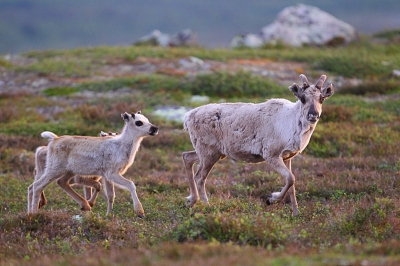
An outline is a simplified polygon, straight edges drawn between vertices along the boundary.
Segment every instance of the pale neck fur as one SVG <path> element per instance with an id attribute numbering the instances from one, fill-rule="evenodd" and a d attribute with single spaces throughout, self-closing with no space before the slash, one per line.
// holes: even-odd
<path id="1" fill-rule="evenodd" d="M 123 129 L 121 134 L 115 137 L 114 137 L 116 141 L 118 141 L 122 144 L 121 146 L 123 149 L 126 148 L 126 152 L 128 157 L 133 161 L 134 158 L 136 153 L 137 152 L 144 137 L 142 136 L 136 136 L 135 131 L 129 130 L 128 129 L 126 125 Z"/>
<path id="2" fill-rule="evenodd" d="M 316 124 L 311 124 L 307 119 L 307 110 L 302 110 L 302 104 L 300 100 L 298 100 L 295 104 L 295 109 L 297 109 L 296 114 L 297 114 L 296 119 L 296 123 L 302 122 L 301 123 L 301 127 L 299 124 L 300 130 L 300 134 L 298 135 L 299 145 L 300 152 L 301 152 L 305 149 L 308 144 L 318 122 L 314 123 Z"/>

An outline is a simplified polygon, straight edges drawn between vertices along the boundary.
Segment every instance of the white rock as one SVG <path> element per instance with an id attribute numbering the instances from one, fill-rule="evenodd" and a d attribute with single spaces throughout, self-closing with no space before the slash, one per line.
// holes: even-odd
<path id="1" fill-rule="evenodd" d="M 396 70 L 393 70 L 392 74 L 397 77 L 400 77 L 400 70 L 394 69 Z"/>
<path id="2" fill-rule="evenodd" d="M 242 34 L 235 37 L 234 38 L 231 42 L 230 45 L 232 47 L 242 47 L 257 48 L 261 47 L 264 43 L 264 41 L 262 37 L 256 34 L 250 33 L 246 34 Z"/>
<path id="3" fill-rule="evenodd" d="M 154 30 L 148 34 L 140 38 L 139 39 L 135 44 L 144 44 L 146 43 L 163 47 L 165 47 L 169 45 L 171 38 L 168 34 L 165 34 L 160 31 L 156 29 L 157 30 Z"/>
<path id="4" fill-rule="evenodd" d="M 167 120 L 172 121 L 183 122 L 184 117 L 187 111 L 191 110 L 190 109 L 185 107 L 180 106 L 164 106 L 154 111 L 153 114 L 163 118 Z"/>
<path id="5" fill-rule="evenodd" d="M 262 28 L 261 33 L 265 43 L 278 40 L 288 45 L 295 46 L 300 46 L 304 44 L 317 45 L 324 45 L 333 40 L 341 37 L 346 44 L 356 39 L 357 36 L 355 28 L 316 7 L 300 4 L 299 5 L 287 7 L 279 13 L 275 22 Z"/>
<path id="6" fill-rule="evenodd" d="M 210 98 L 208 96 L 194 95 L 191 98 L 191 102 L 194 103 L 201 103 L 203 104 L 208 103 L 210 102 Z"/>

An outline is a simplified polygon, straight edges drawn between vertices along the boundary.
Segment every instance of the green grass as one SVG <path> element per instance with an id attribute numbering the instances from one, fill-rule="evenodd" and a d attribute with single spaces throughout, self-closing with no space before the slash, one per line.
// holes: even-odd
<path id="1" fill-rule="evenodd" d="M 138 47 L 134 46 L 81 48 L 71 50 L 55 51 L 42 51 L 27 52 L 26 56 L 39 60 L 31 65 L 17 68 L 21 71 L 32 71 L 46 75 L 60 75 L 76 77 L 87 76 L 96 72 L 101 66 L 114 64 L 118 62 L 132 63 L 136 60 L 142 58 L 180 58 L 194 56 L 203 59 L 208 59 L 222 61 L 228 61 L 234 59 L 257 59 L 262 58 L 266 59 L 305 62 L 313 69 L 322 69 L 336 75 L 341 75 L 345 77 L 352 77 L 373 79 L 387 77 L 391 75 L 393 69 L 400 69 L 400 47 L 395 44 L 384 45 L 378 44 L 372 44 L 367 40 L 363 39 L 351 45 L 343 47 L 302 47 L 298 48 L 286 47 L 268 47 L 264 49 L 241 49 L 233 50 L 227 49 L 181 48 Z"/>
<path id="2" fill-rule="evenodd" d="M 2 186 L 0 197 L 0 265 L 193 265 L 339 265 L 397 265 L 400 261 L 400 166 L 399 81 L 388 74 L 389 68 L 398 67 L 398 47 L 369 45 L 361 43 L 362 47 L 315 48 L 311 47 L 295 48 L 284 47 L 261 50 L 208 50 L 200 48 L 101 47 L 60 51 L 31 52 L 26 55 L 37 60 L 36 64 L 16 69 L 31 74 L 59 78 L 74 79 L 75 86 L 51 87 L 36 94 L 26 93 L 0 93 L 0 182 Z M 338 89 L 324 104 L 322 116 L 308 146 L 301 155 L 294 158 L 292 164 L 301 215 L 293 218 L 288 204 L 265 205 L 264 198 L 272 192 L 280 190 L 285 180 L 266 164 L 247 164 L 226 159 L 217 164 L 208 178 L 207 187 L 210 205 L 198 204 L 192 208 L 185 207 L 185 197 L 190 194 L 181 157 L 182 152 L 193 149 L 188 135 L 179 122 L 169 122 L 151 114 L 156 107 L 167 105 L 197 106 L 189 100 L 194 93 L 208 95 L 213 103 L 221 100 L 259 102 L 270 97 L 294 98 L 290 91 L 272 80 L 242 72 L 232 73 L 218 72 L 189 78 L 157 74 L 149 74 L 95 81 L 90 79 L 101 65 L 131 62 L 139 57 L 166 58 L 180 58 L 189 55 L 223 61 L 247 58 L 264 58 L 307 62 L 311 72 L 316 68 L 340 75 L 344 71 L 364 80 L 362 85 Z M 100 131 L 120 131 L 123 125 L 121 112 L 142 110 L 149 120 L 160 127 L 160 135 L 144 140 L 133 165 L 124 176 L 137 184 L 137 191 L 146 213 L 145 219 L 136 218 L 130 194 L 117 188 L 113 216 L 106 216 L 107 206 L 105 197 L 100 196 L 91 213 L 80 212 L 78 205 L 54 183 L 45 189 L 49 204 L 35 215 L 26 215 L 27 187 L 33 182 L 34 156 L 35 148 L 48 142 L 39 136 L 42 131 L 49 130 L 57 134 L 97 135 Z M 377 63 L 387 60 L 392 63 L 387 69 Z M 96 96 L 83 98 L 82 93 Z M 60 63 L 60 58 L 67 58 L 66 63 Z"/>

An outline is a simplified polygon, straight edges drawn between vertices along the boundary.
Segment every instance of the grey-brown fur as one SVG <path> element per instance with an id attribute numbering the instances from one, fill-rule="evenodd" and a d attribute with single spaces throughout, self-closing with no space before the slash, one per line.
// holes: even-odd
<path id="1" fill-rule="evenodd" d="M 256 104 L 248 103 L 233 103 L 211 104 L 199 107 L 188 112 L 185 117 L 184 126 L 188 131 L 195 151 L 183 152 L 183 159 L 189 182 L 190 194 L 187 198 L 191 207 L 201 198 L 204 203 L 208 203 L 205 185 L 207 176 L 216 162 L 228 156 L 233 159 L 251 163 L 268 162 L 285 180 L 285 185 L 280 192 L 274 192 L 267 200 L 268 204 L 280 201 L 289 193 L 294 214 L 298 215 L 298 208 L 295 193 L 295 178 L 291 171 L 291 159 L 303 150 L 307 145 L 318 121 L 322 111 L 322 102 L 334 93 L 332 84 L 324 88 L 322 86 L 327 76 L 322 75 L 315 85 L 310 85 L 305 75 L 299 75 L 303 83 L 302 87 L 295 84 L 289 87 L 297 99 L 296 103 L 283 99 L 271 99 L 263 103 Z M 196 161 L 200 163 L 196 174 L 193 173 L 193 165 Z"/>

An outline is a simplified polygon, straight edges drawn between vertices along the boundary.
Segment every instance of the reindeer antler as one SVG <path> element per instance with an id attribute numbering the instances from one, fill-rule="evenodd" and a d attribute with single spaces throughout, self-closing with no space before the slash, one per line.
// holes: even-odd
<path id="1" fill-rule="evenodd" d="M 304 74 L 301 74 L 300 77 L 301 81 L 302 79 L 303 85 L 303 90 L 304 90 L 309 87 L 310 87 L 308 80 Z"/>
<path id="2" fill-rule="evenodd" d="M 316 85 L 314 86 L 317 88 L 320 90 L 321 90 L 322 86 L 324 83 L 326 79 L 326 75 L 321 75 L 321 76 L 318 81 Z"/>

